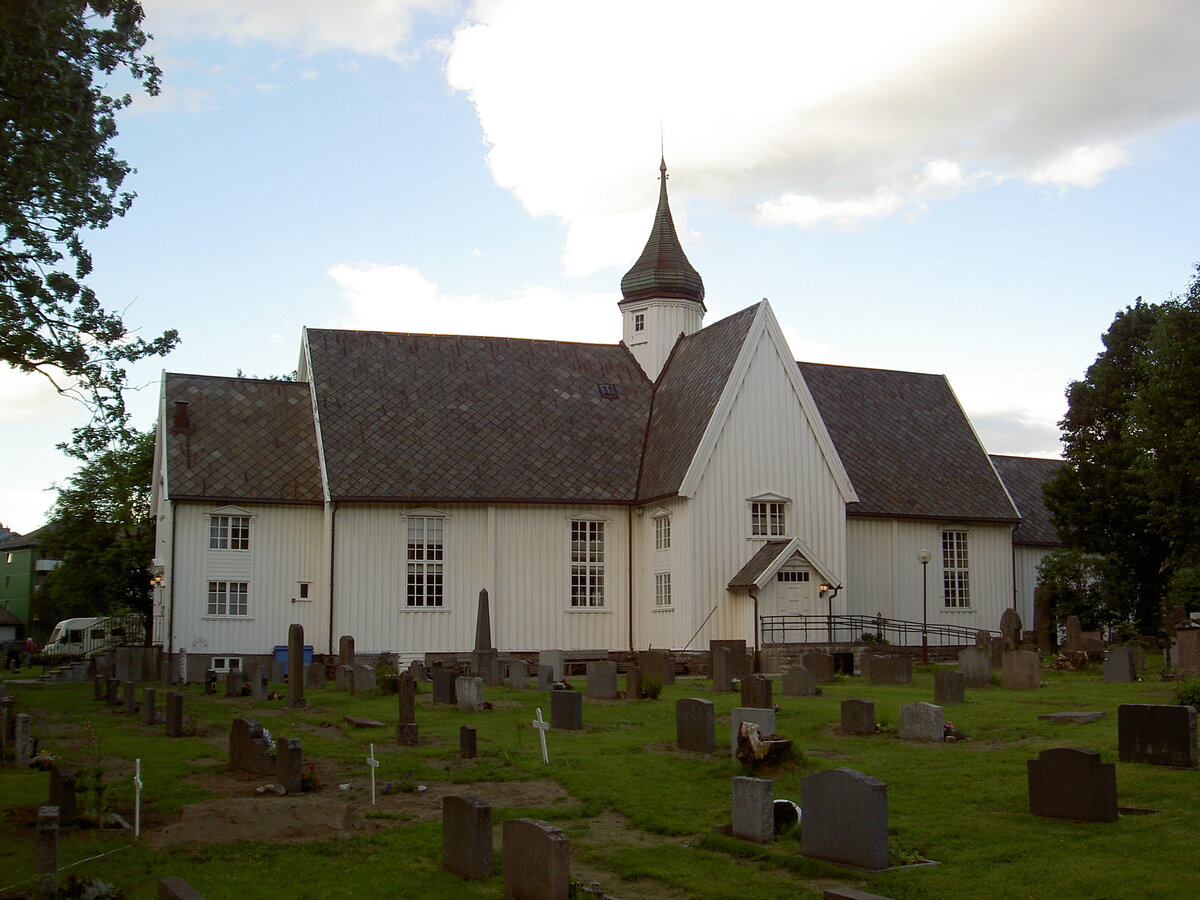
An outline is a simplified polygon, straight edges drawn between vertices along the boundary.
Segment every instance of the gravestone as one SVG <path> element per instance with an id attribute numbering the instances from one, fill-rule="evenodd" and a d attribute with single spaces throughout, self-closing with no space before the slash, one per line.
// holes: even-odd
<path id="1" fill-rule="evenodd" d="M 452 669 L 436 667 L 431 670 L 432 686 L 432 699 L 434 703 L 454 705 L 457 701 L 456 690 L 456 674 Z"/>
<path id="2" fill-rule="evenodd" d="M 770 843 L 774 836 L 774 786 L 772 780 L 738 776 L 733 778 L 732 799 L 732 835 L 739 838 L 759 843 Z"/>
<path id="3" fill-rule="evenodd" d="M 157 900 L 204 900 L 203 896 L 189 885 L 183 878 L 176 876 L 158 878 L 158 887 Z"/>
<path id="4" fill-rule="evenodd" d="M 1065 630 L 1064 649 L 1071 650 L 1075 650 L 1079 649 L 1081 644 L 1082 630 L 1081 622 L 1078 616 L 1074 615 L 1069 615 L 1065 622 Z"/>
<path id="5" fill-rule="evenodd" d="M 944 739 L 944 719 L 942 706 L 923 702 L 901 704 L 899 712 L 899 736 L 905 740 L 941 743 Z"/>
<path id="6" fill-rule="evenodd" d="M 418 742 L 418 729 L 415 713 L 415 696 L 416 686 L 412 675 L 408 672 L 402 672 L 397 679 L 398 710 L 397 743 L 406 746 L 416 746 Z"/>
<path id="7" fill-rule="evenodd" d="M 356 694 L 376 689 L 377 685 L 374 669 L 366 665 L 357 665 L 350 668 L 349 673 L 351 681 L 350 691 Z"/>
<path id="8" fill-rule="evenodd" d="M 49 771 L 50 779 L 48 805 L 58 807 L 60 812 L 60 822 L 69 823 L 76 819 L 77 781 L 75 768 L 52 764 Z"/>
<path id="9" fill-rule="evenodd" d="M 772 682 L 767 676 L 759 674 L 751 674 L 741 680 L 741 706 L 747 708 L 755 708 L 766 709 L 774 707 L 772 695 Z"/>
<path id="10" fill-rule="evenodd" d="M 1039 816 L 1098 822 L 1112 822 L 1118 819 L 1115 764 L 1100 762 L 1100 755 L 1097 751 L 1074 748 L 1054 748 L 1040 752 L 1038 759 L 1027 761 L 1030 812 Z"/>
<path id="11" fill-rule="evenodd" d="M 960 671 L 939 670 L 934 673 L 934 702 L 940 706 L 965 704 L 965 677 Z"/>
<path id="12" fill-rule="evenodd" d="M 1121 704 L 1118 708 L 1118 759 L 1123 762 L 1136 762 L 1183 768 L 1192 768 L 1198 766 L 1197 721 L 1197 710 L 1190 706 L 1137 704 Z"/>
<path id="13" fill-rule="evenodd" d="M 675 667 L 674 658 L 668 649 L 651 649 L 637 653 L 637 664 L 642 671 L 644 678 L 657 678 L 663 687 L 675 684 Z"/>
<path id="14" fill-rule="evenodd" d="M 842 701 L 840 709 L 840 729 L 843 734 L 858 735 L 874 734 L 876 730 L 874 702 L 858 699 L 848 699 Z"/>
<path id="15" fill-rule="evenodd" d="M 443 846 L 442 857 L 444 867 L 466 880 L 479 880 L 489 878 L 493 875 L 492 850 L 492 810 L 490 805 L 482 799 L 465 796 L 448 795 L 443 798 L 442 807 Z"/>
<path id="16" fill-rule="evenodd" d="M 1176 668 L 1181 675 L 1200 675 L 1200 629 L 1192 628 L 1182 628 L 1175 631 L 1177 661 Z"/>
<path id="17" fill-rule="evenodd" d="M 1108 683 L 1127 683 L 1137 681 L 1132 648 L 1123 646 L 1111 648 L 1108 652 L 1103 665 L 1103 680 Z"/>
<path id="18" fill-rule="evenodd" d="M 715 749 L 715 708 L 711 701 L 695 698 L 687 698 L 676 701 L 676 717 L 677 745 L 679 749 L 703 753 L 712 753 Z"/>
<path id="19" fill-rule="evenodd" d="M 801 837 L 803 855 L 868 869 L 882 869 L 888 867 L 887 786 L 876 779 L 848 767 L 819 771 L 805 777 L 801 786 L 803 814 Z"/>
<path id="20" fill-rule="evenodd" d="M 581 730 L 583 726 L 582 713 L 582 694 L 576 691 L 565 691 L 553 690 L 549 692 L 551 716 L 550 721 L 550 727 L 554 729 L 569 730 Z"/>
<path id="21" fill-rule="evenodd" d="M 305 680 L 303 676 L 304 656 L 304 630 L 302 624 L 294 623 L 289 625 L 288 634 L 288 669 L 287 696 L 286 707 L 291 708 L 297 708 L 306 706 L 304 694 Z"/>
<path id="22" fill-rule="evenodd" d="M 297 738 L 287 738 L 277 742 L 276 753 L 276 781 L 284 788 L 287 793 L 302 793 L 303 754 L 301 741 Z"/>
<path id="23" fill-rule="evenodd" d="M 529 685 L 529 679 L 528 666 L 525 660 L 517 658 L 509 661 L 507 681 L 510 688 L 520 690 L 528 689 Z"/>
<path id="24" fill-rule="evenodd" d="M 815 679 L 806 667 L 802 665 L 796 665 L 784 671 L 781 680 L 782 692 L 784 696 L 802 697 L 816 695 L 817 687 Z"/>
<path id="25" fill-rule="evenodd" d="M 740 679 L 751 673 L 752 668 L 744 639 L 734 640 L 709 640 L 711 670 L 713 674 L 714 690 L 727 692 L 733 690 L 729 681 L 735 678 Z M 720 680 L 722 684 L 718 684 L 718 664 L 724 667 Z M 727 651 L 727 655 L 722 656 L 721 650 Z"/>
<path id="26" fill-rule="evenodd" d="M 29 714 L 19 713 L 15 717 L 14 744 L 14 760 L 18 769 L 28 769 L 33 756 L 33 743 L 31 735 L 31 718 Z"/>
<path id="27" fill-rule="evenodd" d="M 510 819 L 503 822 L 502 839 L 502 862 L 504 877 L 504 896 L 516 900 L 567 900 L 570 889 L 569 860 L 569 841 L 560 829 L 546 822 L 533 819 Z"/>
<path id="28" fill-rule="evenodd" d="M 475 728 L 463 725 L 465 726 L 460 726 L 460 758 L 465 759 L 473 759 L 477 757 L 477 733 Z"/>
<path id="29" fill-rule="evenodd" d="M 587 663 L 587 685 L 586 696 L 592 699 L 611 700 L 617 697 L 617 664 L 612 661 L 595 661 Z"/>
<path id="30" fill-rule="evenodd" d="M 825 653 L 809 653 L 803 655 L 801 662 L 809 671 L 818 684 L 830 683 L 834 681 L 835 668 L 833 655 Z"/>
<path id="31" fill-rule="evenodd" d="M 152 726 L 156 724 L 160 721 L 156 707 L 156 688 L 143 688 L 142 695 L 143 724 Z"/>
<path id="32" fill-rule="evenodd" d="M 240 698 L 242 695 L 242 675 L 240 670 L 236 669 L 232 669 L 225 674 L 225 698 Z"/>
<path id="33" fill-rule="evenodd" d="M 1059 712 L 1038 715 L 1038 719 L 1048 721 L 1057 724 L 1087 724 L 1105 717 L 1104 711 L 1063 711 Z"/>
<path id="34" fill-rule="evenodd" d="M 119 694 L 120 684 L 119 679 L 108 677 L 105 682 L 106 686 L 105 701 L 106 706 L 113 707 L 120 705 L 120 698 Z"/>
<path id="35" fill-rule="evenodd" d="M 1000 629 L 1006 650 L 1018 649 L 1022 642 L 1022 630 L 1023 624 L 1020 616 L 1014 608 L 1008 608 L 1003 613 L 1000 620 Z"/>
<path id="36" fill-rule="evenodd" d="M 736 758 L 740 727 L 743 722 L 752 722 L 759 726 L 760 731 L 763 735 L 775 733 L 776 723 L 776 711 L 772 708 L 752 708 L 736 707 L 731 710 L 731 729 L 730 754 L 732 758 Z"/>
<path id="37" fill-rule="evenodd" d="M 538 656 L 538 661 L 539 667 L 544 666 L 550 666 L 552 670 L 552 681 L 560 681 L 565 679 L 564 655 L 562 650 L 540 650 Z"/>
<path id="38" fill-rule="evenodd" d="M 353 666 L 355 663 L 355 638 L 350 635 L 344 635 L 339 638 L 338 666 Z"/>
<path id="39" fill-rule="evenodd" d="M 537 672 L 537 689 L 540 691 L 548 691 L 553 689 L 554 680 L 554 668 L 550 665 L 539 665 Z"/>
<path id="40" fill-rule="evenodd" d="M 1037 689 L 1040 685 L 1040 677 L 1039 658 L 1037 654 L 1029 651 L 1016 650 L 1004 652 L 1002 668 L 1002 683 L 1005 688 L 1016 689 Z"/>
<path id="41" fill-rule="evenodd" d="M 35 871 L 41 878 L 43 888 L 50 888 L 50 896 L 57 896 L 58 862 L 59 807 L 51 806 L 39 806 L 37 812 L 37 825 Z"/>
<path id="42" fill-rule="evenodd" d="M 273 659 L 270 664 L 270 670 L 269 677 L 271 683 L 284 683 L 287 679 L 286 665 L 284 661 L 279 659 Z"/>
<path id="43" fill-rule="evenodd" d="M 631 700 L 640 700 L 644 698 L 641 676 L 641 669 L 637 666 L 631 666 L 627 669 L 626 676 L 626 699 Z"/>
<path id="44" fill-rule="evenodd" d="M 260 664 L 257 667 L 251 683 L 252 699 L 259 702 L 266 701 L 268 696 L 268 673 L 266 667 Z"/>
<path id="45" fill-rule="evenodd" d="M 457 705 L 460 710 L 475 712 L 482 711 L 484 702 L 483 695 L 484 679 L 479 676 L 459 676 L 455 682 Z"/>
<path id="46" fill-rule="evenodd" d="M 981 688 L 989 686 L 991 670 L 989 654 L 986 650 L 976 647 L 960 649 L 958 656 L 958 671 L 963 675 L 965 686 L 972 688 Z"/>
<path id="47" fill-rule="evenodd" d="M 276 774 L 276 760 L 272 757 L 270 744 L 264 735 L 262 726 L 255 719 L 237 718 L 232 721 L 229 742 L 229 762 L 233 768 L 254 774 L 270 776 Z"/>
<path id="48" fill-rule="evenodd" d="M 167 737 L 183 737 L 183 693 L 170 691 L 165 694 L 165 733 Z"/>
<path id="49" fill-rule="evenodd" d="M 137 710 L 137 701 L 136 697 L 137 689 L 137 683 L 131 680 L 122 682 L 123 695 L 122 700 L 122 712 L 129 715 L 135 714 Z"/>
<path id="50" fill-rule="evenodd" d="M 908 657 L 873 656 L 870 663 L 869 682 L 873 685 L 893 685 L 910 684 L 912 680 L 912 659 Z"/>
<path id="51" fill-rule="evenodd" d="M 98 674 L 93 676 L 93 699 L 97 701 L 102 701 L 106 698 L 107 683 L 106 679 L 102 676 Z"/>
<path id="52" fill-rule="evenodd" d="M 425 665 L 423 661 L 414 659 L 410 662 L 409 669 L 409 673 L 415 682 L 420 683 L 428 679 L 428 673 Z"/>
<path id="53" fill-rule="evenodd" d="M 726 647 L 714 647 L 711 652 L 712 689 L 716 692 L 732 692 L 733 666 L 733 651 Z"/>
<path id="54" fill-rule="evenodd" d="M 306 689 L 317 689 L 324 688 L 325 684 L 325 667 L 323 663 L 314 662 L 313 664 L 304 666 L 304 679 Z"/>

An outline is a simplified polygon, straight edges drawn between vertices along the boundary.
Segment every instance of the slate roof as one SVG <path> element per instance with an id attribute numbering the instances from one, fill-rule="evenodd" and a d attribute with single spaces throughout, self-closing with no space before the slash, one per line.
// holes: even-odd
<path id="1" fill-rule="evenodd" d="M 640 257 L 620 281 L 624 303 L 652 299 L 685 299 L 703 304 L 704 288 L 701 277 L 687 258 L 678 239 L 669 206 L 666 187 L 667 177 L 665 161 L 660 163 L 660 193 L 658 207 L 649 237 Z"/>
<path id="2" fill-rule="evenodd" d="M 727 382 L 758 308 L 756 304 L 683 338 L 676 344 L 658 380 L 645 445 L 645 462 L 638 490 L 638 500 L 644 502 L 677 493 Z"/>
<path id="3" fill-rule="evenodd" d="M 726 587 L 731 590 L 741 589 L 748 590 L 758 587 L 757 581 L 778 559 L 793 543 L 789 540 L 782 541 L 767 541 L 733 577 Z"/>
<path id="4" fill-rule="evenodd" d="M 631 502 L 635 497 L 642 445 L 651 404 L 652 386 L 625 346 L 505 338 L 308 329 L 306 337 L 331 497 L 342 500 L 453 501 Z M 614 385 L 616 397 L 603 397 L 599 385 Z"/>
<path id="5" fill-rule="evenodd" d="M 933 518 L 946 520 L 1017 521 L 1018 515 L 944 376 L 800 362 L 799 366 L 860 500 L 847 506 L 847 515 Z"/>
<path id="6" fill-rule="evenodd" d="M 1038 546 L 1060 546 L 1062 543 L 1053 524 L 1049 510 L 1045 506 L 1042 493 L 1043 485 L 1050 480 L 1064 464 L 1062 460 L 1039 458 L 993 455 L 991 459 L 1003 482 L 1012 496 L 1023 521 L 1014 532 L 1013 539 L 1014 544 Z"/>
<path id="7" fill-rule="evenodd" d="M 321 503 L 323 499 L 308 383 L 168 373 L 165 377 L 167 460 L 167 489 L 171 500 L 205 500 L 232 502 L 264 502 Z M 185 418 L 177 413 L 177 402 L 187 403 Z"/>

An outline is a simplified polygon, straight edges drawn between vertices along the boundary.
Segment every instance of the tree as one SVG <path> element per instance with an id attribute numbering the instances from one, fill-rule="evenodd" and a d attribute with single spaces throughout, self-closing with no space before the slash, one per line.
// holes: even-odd
<path id="1" fill-rule="evenodd" d="M 1061 622 L 1071 615 L 1078 616 L 1084 631 L 1106 630 L 1129 620 L 1134 612 L 1131 601 L 1135 594 L 1115 563 L 1107 557 L 1088 554 L 1076 548 L 1063 547 L 1052 551 L 1038 565 L 1039 586 L 1046 592 L 1052 620 Z"/>
<path id="2" fill-rule="evenodd" d="M 108 95 L 107 79 L 131 77 L 150 95 L 158 94 L 161 71 L 143 49 L 149 37 L 140 29 L 144 11 L 134 0 L 6 0 L 0 5 L 0 228 L 0 360 L 21 371 L 44 373 L 61 392 L 77 392 L 89 401 L 98 423 L 107 423 L 107 434 L 122 432 L 125 422 L 122 389 L 125 383 L 124 363 L 169 351 L 179 338 L 173 330 L 149 341 L 132 336 L 119 314 L 104 309 L 93 290 L 84 283 L 94 264 L 82 240 L 87 230 L 103 228 L 128 210 L 134 195 L 121 187 L 131 169 L 109 145 L 117 133 L 115 115 L 132 101 L 128 94 Z"/>
<path id="3" fill-rule="evenodd" d="M 33 602 L 35 615 L 43 624 L 78 615 L 99 615 L 130 610 L 149 615 L 153 606 L 150 585 L 154 540 L 154 519 L 150 508 L 155 433 L 131 431 L 126 439 L 110 449 L 95 454 L 60 488 L 42 545 L 63 564 L 48 574 Z"/>

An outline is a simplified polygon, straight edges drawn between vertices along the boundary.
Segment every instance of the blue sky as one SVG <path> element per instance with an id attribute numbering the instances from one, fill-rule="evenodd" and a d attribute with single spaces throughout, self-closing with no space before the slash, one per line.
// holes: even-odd
<path id="1" fill-rule="evenodd" d="M 767 296 L 799 359 L 946 373 L 990 452 L 1055 456 L 1066 383 L 1083 374 L 1115 312 L 1139 296 L 1156 301 L 1185 290 L 1199 256 L 1200 8 L 1188 0 L 947 0 L 739 3 L 714 2 L 350 0 L 144 0 L 153 51 L 165 73 L 162 96 L 138 99 L 121 121 L 117 149 L 139 171 L 128 183 L 139 195 L 128 216 L 90 238 L 98 294 L 144 335 L 179 328 L 183 343 L 169 357 L 136 366 L 131 407 L 143 428 L 154 420 L 160 371 L 268 375 L 295 369 L 302 326 L 493 334 L 602 342 L 619 340 L 619 280 L 646 240 L 656 199 L 660 140 L 665 146 L 675 218 L 690 259 L 706 281 L 709 323 Z M 73 466 L 53 449 L 84 413 L 36 378 L 0 370 L 0 460 L 11 477 L 0 488 L 0 522 L 23 533 L 43 524 L 52 492 Z"/>

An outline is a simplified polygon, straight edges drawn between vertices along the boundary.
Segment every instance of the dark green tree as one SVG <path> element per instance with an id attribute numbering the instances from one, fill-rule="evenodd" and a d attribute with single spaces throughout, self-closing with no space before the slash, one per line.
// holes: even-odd
<path id="1" fill-rule="evenodd" d="M 1051 617 L 1057 622 L 1064 622 L 1069 615 L 1078 616 L 1084 631 L 1106 630 L 1130 620 L 1134 612 L 1132 600 L 1137 595 L 1125 578 L 1125 574 L 1108 557 L 1089 554 L 1076 548 L 1065 547 L 1057 549 L 1048 554 L 1038 566 L 1039 584 L 1049 600 Z"/>
<path id="2" fill-rule="evenodd" d="M 109 614 L 130 611 L 150 615 L 152 603 L 150 583 L 154 541 L 154 518 L 150 507 L 155 433 L 130 431 L 126 439 L 109 449 L 94 454 L 60 488 L 42 544 L 50 554 L 64 562 L 48 574 L 33 601 L 34 616 L 46 626 L 69 616 Z"/>
<path id="3" fill-rule="evenodd" d="M 108 93 L 108 81 L 132 80 L 151 95 L 158 94 L 161 71 L 143 49 L 149 37 L 141 30 L 143 7 L 133 0 L 5 0 L 0 5 L 0 263 L 0 360 L 19 370 L 46 374 L 60 391 L 76 393 L 89 402 L 97 418 L 88 453 L 124 427 L 125 364 L 147 356 L 165 354 L 178 340 L 174 330 L 150 340 L 132 336 L 119 314 L 105 309 L 85 280 L 94 266 L 83 241 L 86 231 L 103 228 L 127 211 L 135 195 L 121 188 L 131 169 L 110 146 L 117 133 L 116 115 L 132 101 L 128 93 Z"/>

